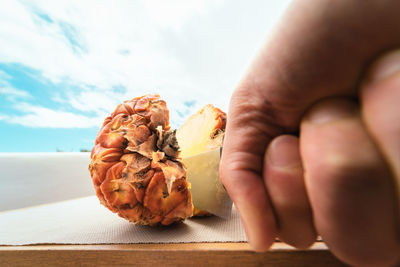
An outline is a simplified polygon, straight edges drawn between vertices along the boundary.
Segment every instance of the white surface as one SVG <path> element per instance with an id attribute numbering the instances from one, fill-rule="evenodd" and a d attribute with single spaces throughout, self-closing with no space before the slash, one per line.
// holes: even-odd
<path id="1" fill-rule="evenodd" d="M 154 227 L 134 225 L 114 214 L 101 205 L 96 197 L 92 196 L 73 200 L 11 211 L 0 212 L 0 245 L 15 245 L 48 243 L 59 244 L 76 244 L 131 243 L 175 243 L 206 242 L 236 242 L 247 241 L 237 212 L 233 210 L 230 218 L 226 220 L 218 217 L 212 217 L 189 219 L 180 224 L 173 225 L 168 227 Z"/>
<path id="2" fill-rule="evenodd" d="M 215 217 L 192 219 L 187 220 L 183 223 L 167 227 L 153 227 L 134 225 L 103 207 L 95 195 L 88 169 L 90 158 L 89 153 L 63 153 L 0 153 L 0 245 L 15 245 L 48 243 L 63 244 L 143 243 L 212 242 L 239 242 L 247 240 L 238 215 L 234 209 L 231 216 L 228 220 Z"/>
<path id="3" fill-rule="evenodd" d="M 90 158 L 90 153 L 71 153 L 59 152 L 57 153 L 0 153 L 0 211 L 26 207 L 81 197 L 94 195 L 94 190 L 88 169 Z"/>

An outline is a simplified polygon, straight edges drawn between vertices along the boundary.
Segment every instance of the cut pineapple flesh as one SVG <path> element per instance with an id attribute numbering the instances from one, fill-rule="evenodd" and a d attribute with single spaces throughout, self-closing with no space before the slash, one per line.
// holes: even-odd
<path id="1" fill-rule="evenodd" d="M 217 108 L 209 104 L 202 109 L 187 120 L 181 128 L 179 128 L 176 135 L 181 152 L 180 155 L 183 158 L 193 156 L 197 154 L 209 151 L 216 149 L 222 145 L 223 138 L 226 120 L 226 114 Z"/>
<path id="2" fill-rule="evenodd" d="M 181 150 L 180 156 L 183 158 L 193 156 L 197 154 L 213 150 L 222 146 L 226 122 L 226 114 L 219 109 L 209 104 L 198 112 L 190 117 L 178 131 L 176 135 L 179 146 Z M 194 206 L 193 216 L 206 216 L 211 214 L 206 211 L 198 209 Z"/>

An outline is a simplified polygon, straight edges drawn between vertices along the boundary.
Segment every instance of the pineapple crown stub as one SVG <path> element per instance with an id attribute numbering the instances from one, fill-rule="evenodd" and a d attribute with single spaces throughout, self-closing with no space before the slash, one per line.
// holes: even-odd
<path id="1" fill-rule="evenodd" d="M 165 155 L 171 158 L 171 159 L 175 159 L 179 157 L 180 150 L 176 136 L 176 130 L 172 130 L 164 131 L 163 130 L 161 126 L 157 126 L 157 140 L 156 145 L 157 149 L 165 153 Z"/>

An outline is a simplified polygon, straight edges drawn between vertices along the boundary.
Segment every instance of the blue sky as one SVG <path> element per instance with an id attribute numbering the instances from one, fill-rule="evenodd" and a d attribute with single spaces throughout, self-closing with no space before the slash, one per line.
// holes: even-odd
<path id="1" fill-rule="evenodd" d="M 0 152 L 29 152 L 75 151 L 92 148 L 95 136 L 104 118 L 122 101 L 148 93 L 158 93 L 166 100 L 171 113 L 171 125 L 176 128 L 190 115 L 209 102 L 226 111 L 232 91 L 252 58 L 268 35 L 289 1 L 270 0 L 240 1 L 193 0 L 189 1 L 179 0 L 165 1 L 159 0 L 127 1 L 80 1 L 76 0 L 50 1 L 19 1 L 3 0 L 0 12 Z"/>

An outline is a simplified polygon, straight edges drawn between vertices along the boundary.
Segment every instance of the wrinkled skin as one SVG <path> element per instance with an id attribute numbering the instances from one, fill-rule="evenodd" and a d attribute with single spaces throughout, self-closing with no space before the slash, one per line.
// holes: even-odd
<path id="1" fill-rule="evenodd" d="M 169 132 L 169 112 L 164 101 L 157 95 L 148 95 L 120 103 L 110 117 L 106 118 L 97 136 L 91 155 L 91 161 L 89 168 L 97 196 L 103 205 L 120 216 L 132 222 L 147 225 L 168 225 L 192 216 L 193 210 L 191 196 L 186 179 L 186 172 L 178 157 L 178 147 L 174 143 L 173 132 Z"/>
<path id="2" fill-rule="evenodd" d="M 400 179 L 400 51 L 395 49 L 400 48 L 400 2 L 395 0 L 374 0 L 368 1 L 346 0 L 295 0 L 289 8 L 251 65 L 232 96 L 230 106 L 220 171 L 222 180 L 240 213 L 251 245 L 257 251 L 266 251 L 278 236 L 280 240 L 299 248 L 306 248 L 314 242 L 317 234 L 321 236 L 334 255 L 348 264 L 355 266 L 392 266 L 400 260 L 400 238 L 399 205 Z"/>

